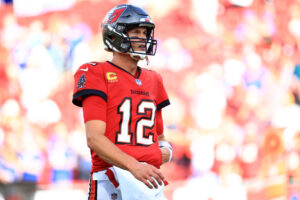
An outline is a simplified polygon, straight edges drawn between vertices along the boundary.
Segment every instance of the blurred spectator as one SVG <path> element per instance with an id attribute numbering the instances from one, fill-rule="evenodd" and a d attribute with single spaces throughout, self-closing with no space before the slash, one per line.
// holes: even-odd
<path id="1" fill-rule="evenodd" d="M 140 63 L 144 67 L 160 71 L 170 95 L 171 105 L 164 113 L 165 134 L 173 144 L 174 152 L 173 161 L 161 168 L 170 183 L 166 189 L 168 199 L 261 199 L 280 198 L 299 199 L 300 167 L 300 51 L 300 2 L 296 0 L 277 1 L 269 0 L 262 1 L 254 0 L 237 1 L 233 0 L 196 1 L 192 0 L 147 1 L 123 0 L 123 3 L 135 3 L 146 8 L 157 25 L 156 36 L 158 43 L 157 56 L 150 59 L 150 64 Z M 85 138 L 80 111 L 71 105 L 72 87 L 73 83 L 72 74 L 82 63 L 107 57 L 107 53 L 103 51 L 99 30 L 101 15 L 118 2 L 100 0 L 80 1 L 70 0 L 58 5 L 55 1 L 45 1 L 42 5 L 29 6 L 34 1 L 1 1 L 0 10 L 0 160 L 0 192 L 8 199 L 32 199 L 34 190 L 47 186 L 71 187 L 80 180 L 88 181 L 90 168 L 88 147 L 82 142 Z M 280 178 L 280 184 L 269 184 L 273 177 Z M 280 188 L 281 193 L 272 190 L 272 186 Z"/>
<path id="2" fill-rule="evenodd" d="M 13 3 L 13 0 L 1 0 L 0 3 L 11 4 Z"/>

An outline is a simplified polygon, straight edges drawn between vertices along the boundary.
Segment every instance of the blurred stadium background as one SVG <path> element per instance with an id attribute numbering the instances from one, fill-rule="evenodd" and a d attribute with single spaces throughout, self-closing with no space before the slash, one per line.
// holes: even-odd
<path id="1" fill-rule="evenodd" d="M 162 74 L 172 105 L 164 111 L 165 133 L 174 146 L 174 158 L 171 162 L 163 166 L 162 170 L 170 184 L 166 188 L 165 193 L 169 200 L 197 199 L 202 200 L 300 200 L 300 16 L 300 0 L 138 0 L 119 1 L 115 0 L 23 0 L 5 1 L 1 0 L 0 5 L 0 199 L 11 200 L 86 199 L 90 166 L 89 150 L 87 149 L 81 111 L 71 104 L 74 71 L 84 62 L 109 60 L 112 56 L 104 51 L 99 31 L 100 22 L 109 9 L 120 3 L 130 3 L 144 7 L 149 13 L 156 25 L 155 35 L 159 45 L 156 57 L 150 57 L 150 65 L 141 62 L 142 67 L 148 67 Z"/>

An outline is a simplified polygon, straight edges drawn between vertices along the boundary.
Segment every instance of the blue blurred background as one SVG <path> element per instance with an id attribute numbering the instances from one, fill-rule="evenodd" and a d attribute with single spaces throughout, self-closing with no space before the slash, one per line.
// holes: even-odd
<path id="1" fill-rule="evenodd" d="M 122 3 L 130 3 L 146 8 L 156 25 L 155 36 L 158 41 L 158 48 L 156 56 L 150 58 L 150 65 L 140 61 L 140 66 L 157 71 L 161 74 L 172 104 L 163 111 L 166 137 L 173 143 L 174 157 L 170 163 L 163 165 L 162 170 L 170 184 L 166 187 L 165 192 L 169 200 L 197 199 L 204 200 L 300 200 L 300 0 L 294 0 L 127 0 L 63 0 L 21 0 L 1 1 L 0 3 L 0 200 L 27 200 L 70 199 L 79 200 L 86 199 L 90 166 L 90 157 L 86 142 L 81 110 L 71 104 L 73 83 L 73 74 L 78 67 L 85 62 L 110 60 L 111 54 L 104 51 L 100 31 L 100 24 L 106 12 L 116 5 Z"/>

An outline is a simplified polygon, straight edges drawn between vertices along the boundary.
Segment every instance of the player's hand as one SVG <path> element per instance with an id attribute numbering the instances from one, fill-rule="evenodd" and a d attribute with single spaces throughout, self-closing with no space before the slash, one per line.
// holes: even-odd
<path id="1" fill-rule="evenodd" d="M 140 163 L 139 161 L 139 163 L 131 167 L 129 170 L 135 177 L 136 178 L 141 181 L 148 187 L 151 189 L 153 189 L 153 185 L 156 188 L 158 188 L 157 182 L 160 185 L 162 185 L 164 180 L 165 180 L 164 177 L 160 171 L 160 170 L 153 166 L 146 163 Z"/>

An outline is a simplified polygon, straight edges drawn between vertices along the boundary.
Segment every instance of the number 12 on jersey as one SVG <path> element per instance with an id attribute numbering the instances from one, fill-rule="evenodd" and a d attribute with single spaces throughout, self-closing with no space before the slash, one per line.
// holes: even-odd
<path id="1" fill-rule="evenodd" d="M 153 144 L 154 140 L 153 135 L 154 134 L 150 132 L 147 136 L 145 129 L 153 129 L 154 125 L 156 106 L 152 100 L 148 100 L 142 99 L 138 104 L 136 114 L 140 117 L 136 122 L 134 129 L 134 133 L 131 132 L 131 126 L 130 128 L 132 117 L 132 99 L 129 97 L 125 97 L 121 103 L 118 107 L 118 112 L 121 116 L 120 121 L 120 127 L 116 137 L 116 144 L 133 144 L 133 137 L 135 137 L 135 145 L 146 146 Z M 147 111 L 151 113 L 149 118 L 147 116 Z"/>

